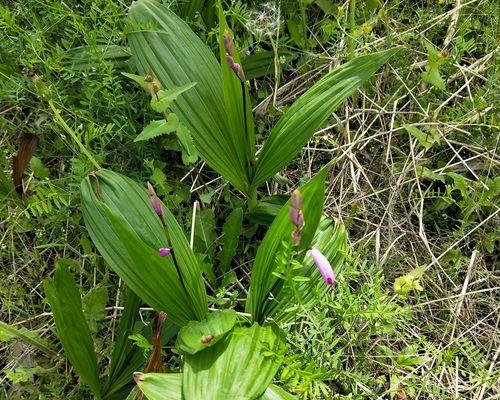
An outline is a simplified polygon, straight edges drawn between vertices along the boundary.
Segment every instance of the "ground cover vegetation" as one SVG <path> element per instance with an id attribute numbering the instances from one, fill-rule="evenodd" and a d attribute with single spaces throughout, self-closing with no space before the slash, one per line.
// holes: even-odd
<path id="1" fill-rule="evenodd" d="M 490 0 L 382 1 L 375 0 L 250 2 L 230 1 L 31 1 L 0 4 L 0 147 L 0 267 L 0 398 L 13 399 L 135 399 L 264 398 L 273 399 L 493 399 L 499 397 L 498 210 L 498 28 L 499 4 Z"/>

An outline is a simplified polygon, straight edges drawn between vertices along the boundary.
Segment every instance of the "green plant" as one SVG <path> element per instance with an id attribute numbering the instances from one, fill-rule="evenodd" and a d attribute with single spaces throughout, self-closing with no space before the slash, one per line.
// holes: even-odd
<path id="1" fill-rule="evenodd" d="M 283 115 L 271 130 L 261 150 L 256 155 L 254 124 L 248 89 L 237 50 L 219 4 L 219 44 L 220 64 L 212 52 L 193 32 L 188 25 L 167 8 L 151 0 L 141 0 L 133 4 L 129 15 L 131 22 L 128 37 L 140 73 L 152 75 L 161 87 L 168 89 L 195 84 L 189 91 L 189 95 L 181 95 L 170 107 L 182 124 L 188 128 L 201 158 L 247 196 L 251 211 L 257 206 L 257 188 L 291 161 L 313 134 L 336 108 L 350 95 L 370 78 L 398 49 L 394 49 L 358 57 L 329 73 L 302 95 Z"/>

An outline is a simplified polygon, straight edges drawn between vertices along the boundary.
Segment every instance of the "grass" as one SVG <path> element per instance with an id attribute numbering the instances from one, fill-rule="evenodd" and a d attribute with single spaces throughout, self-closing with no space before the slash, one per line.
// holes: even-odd
<path id="1" fill-rule="evenodd" d="M 358 0 L 328 7 L 329 2 L 301 2 L 300 10 L 290 2 L 282 2 L 279 25 L 275 8 L 267 7 L 268 24 L 252 35 L 251 10 L 237 2 L 228 7 L 231 25 L 240 38 L 242 51 L 292 51 L 292 59 L 273 67 L 267 76 L 251 81 L 261 135 L 285 107 L 324 73 L 355 54 L 397 45 L 405 46 L 398 57 L 333 115 L 327 126 L 317 132 L 294 163 L 262 189 L 270 195 L 287 193 L 331 158 L 335 160 L 327 191 L 327 214 L 347 225 L 351 250 L 345 270 L 324 302 L 289 326 L 289 350 L 277 380 L 287 389 L 306 399 L 498 399 L 499 355 L 498 193 L 500 189 L 498 143 L 498 3 L 486 0 L 409 2 L 391 0 L 371 11 Z M 17 150 L 21 134 L 32 133 L 40 137 L 35 156 L 24 177 L 26 194 L 23 200 L 8 198 L 0 202 L 0 314 L 1 320 L 19 328 L 24 327 L 57 344 L 53 321 L 41 286 L 44 278 L 52 275 L 55 258 L 71 257 L 83 295 L 100 286 L 108 293 L 98 306 L 95 342 L 103 371 L 122 302 L 119 279 L 106 267 L 88 238 L 79 209 L 79 182 L 94 167 L 75 141 L 63 128 L 48 104 L 51 98 L 65 122 L 98 163 L 142 181 L 151 180 L 169 200 L 189 231 L 192 202 L 196 201 L 220 223 L 239 201 L 230 188 L 201 162 L 185 167 L 173 143 L 139 145 L 131 142 L 150 118 L 146 96 L 119 73 L 129 69 L 126 53 L 102 53 L 101 49 L 125 45 L 127 2 L 95 1 L 86 3 L 32 0 L 0 6 L 0 110 L 3 186 L 10 177 L 12 158 Z M 62 355 L 53 357 L 19 341 L 6 340 L 0 334 L 1 398 L 89 398 L 88 393 Z M 403 297 L 393 291 L 394 280 L 423 266 L 422 291 L 413 290 Z M 236 304 L 245 285 L 228 275 L 225 286 L 212 294 L 214 303 Z M 209 44 L 214 42 L 210 15 L 192 18 L 192 25 Z M 167 365 L 175 366 L 175 356 L 167 350 Z M 147 308 L 138 324 L 151 322 Z M 427 44 L 431 43 L 442 54 L 434 55 Z M 237 267 L 250 272 L 245 259 Z M 246 255 L 251 258 L 253 247 L 247 246 Z"/>

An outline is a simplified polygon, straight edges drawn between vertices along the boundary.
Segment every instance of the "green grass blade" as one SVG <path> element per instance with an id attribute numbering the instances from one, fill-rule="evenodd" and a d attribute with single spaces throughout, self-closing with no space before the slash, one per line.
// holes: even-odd
<path id="1" fill-rule="evenodd" d="M 207 163 L 240 190 L 245 191 L 248 186 L 245 159 L 241 158 L 235 143 L 230 139 L 221 81 L 221 67 L 211 50 L 196 36 L 189 26 L 166 7 L 152 0 L 140 0 L 132 4 L 129 15 L 132 26 L 128 39 L 139 70 L 141 74 L 152 73 L 165 89 L 197 82 L 196 85 L 172 104 L 171 109 L 189 130 L 200 155 Z"/>
<path id="2" fill-rule="evenodd" d="M 17 328 L 8 324 L 4 322 L 0 321 L 0 341 L 9 341 L 15 338 L 20 340 L 52 356 L 57 355 L 57 353 L 47 341 L 43 339 L 36 333 L 28 330 L 24 328 Z"/>
<path id="3" fill-rule="evenodd" d="M 282 241 L 290 241 L 291 233 L 295 228 L 290 220 L 289 211 L 289 200 L 281 209 L 258 248 L 252 269 L 246 308 L 252 315 L 254 321 L 263 322 L 267 316 L 264 312 L 270 291 L 279 278 L 272 274 L 276 267 L 276 256 L 281 247 Z M 300 247 L 304 251 L 310 247 L 323 211 L 324 193 L 325 180 L 331 165 L 330 163 L 317 173 L 315 177 L 300 189 L 303 200 L 303 212 L 305 220 Z"/>
<path id="4" fill-rule="evenodd" d="M 398 48 L 388 50 L 358 57 L 329 73 L 307 91 L 289 108 L 272 129 L 258 157 L 254 175 L 252 185 L 257 186 L 273 176 L 294 158 L 315 132 L 341 103 L 372 77 L 374 73 L 397 52 Z"/>
<path id="5" fill-rule="evenodd" d="M 101 387 L 99 379 L 99 371 L 93 342 L 89 328 L 86 322 L 82 309 L 82 304 L 78 286 L 69 271 L 67 265 L 60 259 L 56 266 L 56 270 L 53 278 L 45 280 L 45 292 L 49 303 L 51 307 L 56 325 L 58 336 L 62 344 L 66 356 L 84 383 L 87 384 L 96 397 L 100 399 L 100 391 Z"/>

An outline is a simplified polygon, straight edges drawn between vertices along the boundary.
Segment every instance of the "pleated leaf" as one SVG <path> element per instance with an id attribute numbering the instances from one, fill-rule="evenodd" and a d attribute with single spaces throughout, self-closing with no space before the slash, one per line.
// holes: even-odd
<path id="1" fill-rule="evenodd" d="M 264 312 L 270 291 L 278 279 L 273 273 L 277 267 L 276 260 L 276 255 L 280 251 L 283 241 L 290 241 L 292 231 L 296 229 L 290 220 L 289 210 L 290 202 L 289 200 L 281 209 L 271 225 L 263 240 L 259 245 L 251 273 L 250 286 L 246 308 L 252 315 L 254 321 L 263 322 L 267 316 Z M 323 211 L 325 179 L 332 164 L 328 164 L 319 171 L 316 176 L 300 189 L 303 200 L 303 212 L 305 220 L 300 248 L 305 250 L 310 247 Z"/>
<path id="2" fill-rule="evenodd" d="M 204 284 L 198 262 L 188 243 L 184 233 L 174 217 L 168 209 L 164 207 L 165 215 L 176 259 L 182 275 L 183 284 L 180 279 L 171 255 L 164 257 L 158 256 L 158 248 L 167 246 L 167 240 L 159 219 L 150 205 L 146 189 L 130 179 L 114 172 L 101 169 L 93 175 L 84 179 L 81 186 L 83 216 L 88 231 L 95 245 L 108 264 L 138 296 L 158 311 L 166 311 L 170 320 L 181 327 L 191 320 L 202 320 L 207 312 L 207 302 Z"/>
<path id="3" fill-rule="evenodd" d="M 182 395 L 182 373 L 171 373 L 167 374 L 161 373 L 147 373 L 149 374 L 135 373 L 138 385 L 141 390 L 146 396 L 148 400 L 183 400 Z M 271 384 L 266 390 L 260 400 L 295 400 L 296 398 L 279 387 L 275 385 Z"/>
<path id="4" fill-rule="evenodd" d="M 250 327 L 236 327 L 225 337 L 209 349 L 185 357 L 183 377 L 183 399 L 188 400 L 214 400 L 223 399 L 227 400 L 256 399 L 264 393 L 271 382 L 281 363 L 281 358 L 284 354 L 286 347 L 282 332 L 274 325 L 262 326 L 255 324 Z"/>
<path id="5" fill-rule="evenodd" d="M 84 315 L 82 309 L 82 304 L 79 289 L 65 262 L 61 260 L 57 263 L 54 278 L 45 280 L 45 292 L 52 311 L 54 320 L 56 324 L 57 333 L 63 347 L 66 356 L 78 375 L 82 380 L 91 390 L 97 398 L 101 398 L 100 389 L 99 371 L 92 337 Z"/>
<path id="6" fill-rule="evenodd" d="M 135 373 L 134 376 L 136 380 L 138 387 L 147 398 L 149 400 L 183 400 L 182 393 L 182 373 L 151 373 L 145 374 L 139 373 Z"/>
<path id="7" fill-rule="evenodd" d="M 220 65 L 211 51 L 189 27 L 188 25 L 166 7 L 153 0 L 140 0 L 132 4 L 129 15 L 132 27 L 129 31 L 128 39 L 139 70 L 141 74 L 151 73 L 161 84 L 164 89 L 185 85 L 196 82 L 196 85 L 172 104 L 171 109 L 188 128 L 200 155 L 207 163 L 240 190 L 245 191 L 248 186 L 247 172 L 244 159 L 238 149 L 241 144 L 232 141 L 228 126 L 221 82 L 222 76 Z"/>
<path id="8" fill-rule="evenodd" d="M 214 345 L 220 340 L 231 330 L 236 322 L 237 316 L 235 310 L 229 309 L 209 313 L 205 319 L 201 321 L 192 321 L 182 328 L 177 336 L 176 347 L 181 354 L 188 354 L 192 355 Z"/>
<path id="9" fill-rule="evenodd" d="M 329 73 L 309 89 L 296 101 L 290 107 L 271 130 L 268 138 L 259 154 L 252 183 L 253 186 L 257 186 L 273 176 L 293 159 L 316 131 L 344 100 L 371 78 L 374 74 L 398 49 L 397 48 L 358 57 Z"/>

